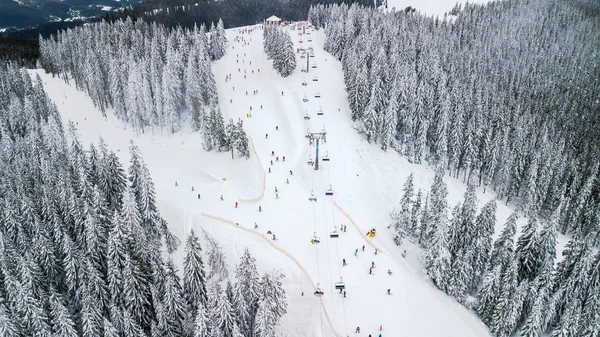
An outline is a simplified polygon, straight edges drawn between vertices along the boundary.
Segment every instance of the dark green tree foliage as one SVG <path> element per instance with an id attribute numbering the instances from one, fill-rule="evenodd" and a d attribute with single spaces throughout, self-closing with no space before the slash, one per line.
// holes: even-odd
<path id="1" fill-rule="evenodd" d="M 176 325 L 177 335 L 182 331 L 184 303 L 179 280 L 175 272 L 162 272 L 161 242 L 155 225 L 160 222 L 162 235 L 169 233 L 154 204 L 154 191 L 149 173 L 137 148 L 132 147 L 132 166 L 127 177 L 117 156 L 101 140 L 99 147 L 83 148 L 76 137 L 77 132 L 71 124 L 68 137 L 64 132 L 60 116 L 42 89 L 39 78 L 33 84 L 25 71 L 1 66 L 0 71 L 0 166 L 1 173 L 0 216 L 3 225 L 0 229 L 0 290 L 2 297 L 0 308 L 0 329 L 5 336 L 136 336 L 149 334 L 156 317 L 155 303 L 161 303 L 166 309 L 167 318 Z M 152 286 L 164 284 L 159 298 L 153 298 Z M 158 279 L 165 274 L 166 282 Z"/>
<path id="2" fill-rule="evenodd" d="M 263 46 L 268 58 L 273 60 L 273 67 L 282 77 L 286 77 L 290 75 L 296 67 L 296 55 L 289 31 L 274 26 L 264 27 L 263 38 Z"/>
<path id="3" fill-rule="evenodd" d="M 199 240 L 193 230 L 191 230 L 186 240 L 185 247 L 186 255 L 184 259 L 184 271 L 183 286 L 184 294 L 191 317 L 195 318 L 199 305 L 205 305 L 207 301 L 206 280 L 204 265 L 202 257 L 202 251 Z"/>
<path id="4" fill-rule="evenodd" d="M 316 5 L 311 7 L 308 16 L 313 25 L 325 28 L 325 49 L 341 61 L 352 118 L 358 130 L 371 142 L 381 143 L 382 148 L 391 146 L 414 163 L 427 162 L 433 166 L 443 165 L 455 178 L 461 177 L 468 184 L 493 188 L 499 197 L 536 216 L 549 217 L 564 196 L 565 201 L 559 232 L 593 234 L 597 245 L 600 235 L 598 221 L 591 221 L 600 214 L 598 167 L 600 128 L 600 102 L 597 98 L 600 88 L 600 78 L 597 74 L 597 52 L 600 47 L 600 23 L 595 12 L 589 10 L 588 1 L 533 0 L 466 4 L 453 9 L 454 17 L 433 18 L 409 11 L 384 12 L 356 5 Z"/>

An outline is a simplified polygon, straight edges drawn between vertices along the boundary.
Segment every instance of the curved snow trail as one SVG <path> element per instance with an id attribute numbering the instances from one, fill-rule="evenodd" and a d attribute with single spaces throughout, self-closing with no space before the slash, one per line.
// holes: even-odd
<path id="1" fill-rule="evenodd" d="M 362 230 L 361 229 L 358 225 L 344 209 L 338 204 L 334 201 L 333 203 L 338 210 L 353 224 L 355 228 L 359 233 L 362 238 L 373 248 L 378 250 L 378 252 L 385 252 L 374 244 L 373 244 L 372 240 L 366 236 L 362 234 Z"/>
<path id="2" fill-rule="evenodd" d="M 251 203 L 260 201 L 264 196 L 266 188 L 266 173 L 261 163 L 255 147 L 254 142 L 251 136 L 249 136 L 250 141 L 252 145 L 252 149 L 255 157 L 258 162 L 258 164 L 263 175 L 263 186 L 261 194 L 258 197 L 250 199 L 239 199 L 237 200 L 241 203 Z"/>
<path id="3" fill-rule="evenodd" d="M 314 290 L 316 290 L 316 287 L 308 272 L 302 264 L 291 254 L 282 248 L 274 244 L 272 240 L 269 239 L 264 235 L 252 229 L 245 227 L 237 225 L 234 221 L 217 216 L 201 212 L 201 215 L 208 218 L 225 223 L 242 230 L 246 232 L 259 237 L 266 241 L 270 246 L 286 256 L 293 261 L 306 277 L 309 281 Z M 324 305 L 322 297 L 320 297 L 319 300 L 323 313 L 325 316 L 329 327 L 333 334 L 337 337 L 343 337 L 343 335 L 337 332 L 334 327 Z"/>

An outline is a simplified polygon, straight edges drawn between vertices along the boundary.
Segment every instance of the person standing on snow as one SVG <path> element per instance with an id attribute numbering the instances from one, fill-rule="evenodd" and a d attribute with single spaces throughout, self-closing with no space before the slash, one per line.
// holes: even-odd
<path id="1" fill-rule="evenodd" d="M 201 196 L 198 192 L 197 197 L 199 199 L 201 199 Z"/>
<path id="2" fill-rule="evenodd" d="M 345 258 L 343 258 L 343 266 L 346 266 L 347 264 Z"/>
<path id="3" fill-rule="evenodd" d="M 365 251 L 365 245 L 362 246 L 362 251 Z"/>
<path id="4" fill-rule="evenodd" d="M 262 208 L 259 204 L 259 208 L 258 209 L 260 213 L 262 210 Z"/>
<path id="5" fill-rule="evenodd" d="M 372 268 L 373 270 L 372 266 L 369 270 L 369 274 L 372 274 Z"/>
<path id="6" fill-rule="evenodd" d="M 289 184 L 289 180 L 290 179 L 286 178 L 286 184 Z"/>
<path id="7" fill-rule="evenodd" d="M 193 185 L 191 188 L 191 191 L 194 191 L 195 190 Z"/>
<path id="8" fill-rule="evenodd" d="M 236 200 L 235 204 L 235 208 L 238 208 L 238 203 Z"/>
<path id="9" fill-rule="evenodd" d="M 356 249 L 355 251 L 355 255 L 356 257 L 358 253 L 358 249 Z"/>

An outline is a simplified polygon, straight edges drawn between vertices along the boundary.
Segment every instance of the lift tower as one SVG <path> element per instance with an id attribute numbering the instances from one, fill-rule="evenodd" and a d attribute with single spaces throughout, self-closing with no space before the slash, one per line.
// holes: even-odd
<path id="1" fill-rule="evenodd" d="M 314 141 L 316 148 L 315 146 L 316 151 L 314 169 L 317 170 L 319 169 L 319 144 L 321 139 L 325 144 L 326 142 L 326 132 L 324 128 L 319 132 L 307 132 L 310 143 L 312 145 Z"/>

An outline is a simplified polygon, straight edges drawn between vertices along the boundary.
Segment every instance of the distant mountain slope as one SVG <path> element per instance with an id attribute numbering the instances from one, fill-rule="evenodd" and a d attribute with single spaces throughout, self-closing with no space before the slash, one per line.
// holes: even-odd
<path id="1" fill-rule="evenodd" d="M 46 13 L 39 9 L 21 5 L 12 0 L 0 0 L 0 28 L 6 28 L 16 26 L 24 27 L 38 24 L 46 21 L 47 17 Z"/>

